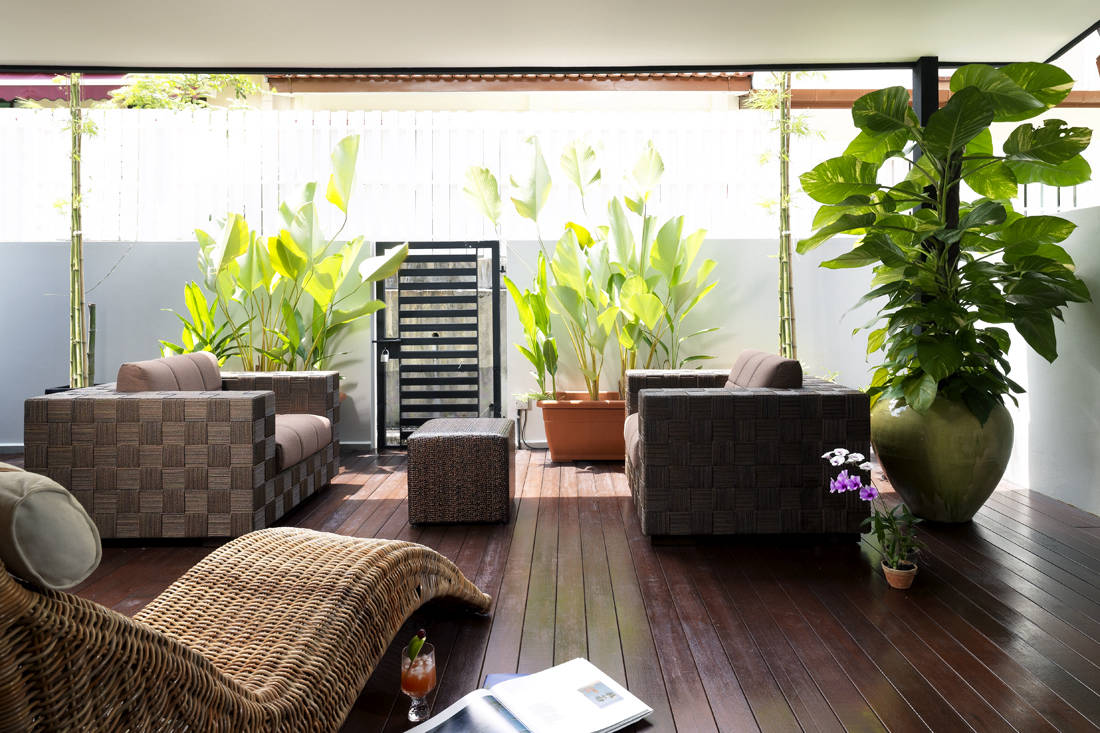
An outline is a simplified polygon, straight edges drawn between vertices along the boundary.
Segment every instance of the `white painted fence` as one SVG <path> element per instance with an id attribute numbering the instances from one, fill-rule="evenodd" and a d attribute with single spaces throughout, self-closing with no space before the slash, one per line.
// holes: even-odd
<path id="1" fill-rule="evenodd" d="M 440 112 L 216 111 L 94 110 L 89 113 L 99 132 L 84 143 L 84 234 L 89 241 L 168 241 L 193 239 L 193 228 L 206 228 L 228 211 L 243 213 L 259 232 L 274 233 L 279 225 L 279 201 L 296 200 L 303 183 L 327 177 L 329 152 L 339 139 L 354 132 L 362 136 L 358 187 L 346 233 L 364 235 L 371 240 L 443 240 L 494 235 L 462 192 L 466 170 L 472 165 L 489 166 L 504 184 L 510 175 L 521 176 L 531 162 L 530 135 L 538 135 L 556 184 L 542 231 L 549 235 L 581 211 L 575 192 L 557 163 L 564 145 L 580 137 L 599 148 L 605 183 L 602 194 L 630 192 L 621 185 L 647 140 L 654 140 L 667 168 L 656 199 L 660 215 L 686 214 L 688 226 L 707 228 L 712 237 L 760 237 L 774 234 L 776 217 L 761 202 L 776 198 L 776 162 L 762 163 L 760 157 L 776 147 L 772 118 L 760 111 Z M 4 109 L 0 111 L 0 241 L 53 241 L 68 238 L 68 218 L 57 204 L 69 196 L 67 111 Z M 822 110 L 812 114 L 811 126 L 823 134 L 794 140 L 791 169 L 796 175 L 827 157 L 839 154 L 854 133 L 847 110 Z M 1030 187 L 1028 207 L 1052 210 L 1100 204 L 1097 185 L 1090 184 L 1075 191 Z M 503 236 L 509 239 L 532 238 L 534 229 L 506 204 Z M 796 235 L 807 233 L 813 206 L 803 202 L 793 217 Z M 333 216 L 322 217 L 331 233 L 338 224 Z"/>

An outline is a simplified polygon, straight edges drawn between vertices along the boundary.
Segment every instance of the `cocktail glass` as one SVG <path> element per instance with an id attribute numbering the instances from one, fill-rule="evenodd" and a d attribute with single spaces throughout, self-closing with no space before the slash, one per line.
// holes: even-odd
<path id="1" fill-rule="evenodd" d="M 402 692 L 411 697 L 411 704 L 407 719 L 412 722 L 420 722 L 429 718 L 429 708 L 426 697 L 437 685 L 434 651 L 433 645 L 425 642 L 414 660 L 409 659 L 407 646 L 402 652 L 401 685 Z"/>

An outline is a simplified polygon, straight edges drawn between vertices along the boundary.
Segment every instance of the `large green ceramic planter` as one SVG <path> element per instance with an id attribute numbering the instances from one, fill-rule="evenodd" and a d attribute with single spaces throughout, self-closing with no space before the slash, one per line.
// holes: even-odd
<path id="1" fill-rule="evenodd" d="M 914 514 L 928 520 L 943 522 L 968 522 L 996 488 L 1007 466 L 1013 443 L 1013 424 L 1007 409 L 998 404 L 984 425 L 962 404 L 939 396 L 929 410 L 922 414 L 906 406 L 899 407 L 879 400 L 871 411 L 871 442 L 891 483 Z"/>

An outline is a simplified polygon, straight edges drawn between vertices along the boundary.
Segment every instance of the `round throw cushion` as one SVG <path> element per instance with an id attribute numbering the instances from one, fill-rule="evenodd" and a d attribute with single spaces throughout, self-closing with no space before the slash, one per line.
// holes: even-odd
<path id="1" fill-rule="evenodd" d="M 85 510 L 66 489 L 48 477 L 4 466 L 0 471 L 0 558 L 8 571 L 24 580 L 48 589 L 61 590 L 72 588 L 88 577 L 101 562 L 101 545 L 98 530 Z"/>

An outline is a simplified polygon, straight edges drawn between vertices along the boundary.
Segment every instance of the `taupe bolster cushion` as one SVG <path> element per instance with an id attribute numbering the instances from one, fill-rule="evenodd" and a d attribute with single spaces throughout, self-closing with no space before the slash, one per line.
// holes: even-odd
<path id="1" fill-rule="evenodd" d="M 328 418 L 314 414 L 297 413 L 275 415 L 275 434 L 277 467 L 280 471 L 290 467 L 319 451 L 332 442 L 332 423 Z"/>
<path id="2" fill-rule="evenodd" d="M 222 387 L 221 373 L 216 357 L 208 351 L 137 362 L 125 363 L 120 367 L 117 378 L 116 391 L 121 392 L 174 391 L 220 391 Z"/>
<path id="3" fill-rule="evenodd" d="M 84 509 L 66 489 L 47 477 L 5 466 L 0 472 L 0 560 L 13 575 L 47 589 L 62 590 L 72 588 L 87 578 L 99 565 L 101 558 L 100 536 L 94 523 Z"/>
<path id="4" fill-rule="evenodd" d="M 795 389 L 801 388 L 803 384 L 803 374 L 800 362 L 757 350 L 745 350 L 740 354 L 731 371 L 725 386 L 729 388 L 762 388 Z"/>

